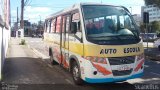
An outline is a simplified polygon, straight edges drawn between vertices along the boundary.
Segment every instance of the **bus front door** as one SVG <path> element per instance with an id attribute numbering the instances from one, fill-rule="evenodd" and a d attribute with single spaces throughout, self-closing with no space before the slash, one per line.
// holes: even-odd
<path id="1" fill-rule="evenodd" d="M 68 32 L 70 24 L 69 21 L 70 23 L 70 17 L 68 14 L 67 16 L 63 16 L 62 32 L 62 49 L 61 47 L 62 55 L 62 64 L 64 68 L 69 68 L 69 36 Z"/>

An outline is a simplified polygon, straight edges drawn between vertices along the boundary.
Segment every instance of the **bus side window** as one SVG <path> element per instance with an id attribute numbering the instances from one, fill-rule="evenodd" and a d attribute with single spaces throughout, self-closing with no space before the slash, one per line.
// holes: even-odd
<path id="1" fill-rule="evenodd" d="M 51 32 L 54 33 L 55 31 L 55 27 L 56 19 L 54 19 L 56 18 L 52 19 L 51 24 Z"/>
<path id="2" fill-rule="evenodd" d="M 58 16 L 56 22 L 56 33 L 60 33 L 61 25 L 61 16 Z"/>
<path id="3" fill-rule="evenodd" d="M 66 30 L 66 33 L 68 33 L 70 28 L 70 17 L 69 14 L 66 18 L 66 28 L 65 26 Z"/>
<path id="4" fill-rule="evenodd" d="M 48 19 L 47 24 L 47 33 L 50 33 L 51 25 L 51 23 Z"/>
<path id="5" fill-rule="evenodd" d="M 62 33 L 66 32 L 65 31 L 65 27 L 66 23 L 65 25 L 66 19 L 66 17 L 64 15 L 62 18 Z"/>
<path id="6" fill-rule="evenodd" d="M 45 21 L 44 28 L 45 26 L 44 31 L 45 32 L 47 32 L 47 21 Z"/>

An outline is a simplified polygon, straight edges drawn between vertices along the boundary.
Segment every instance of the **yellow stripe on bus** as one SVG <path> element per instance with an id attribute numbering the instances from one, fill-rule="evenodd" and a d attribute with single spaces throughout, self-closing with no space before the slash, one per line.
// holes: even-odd
<path id="1" fill-rule="evenodd" d="M 129 56 L 138 55 L 144 52 L 143 45 L 139 43 L 140 44 L 126 45 L 118 45 L 120 46 L 116 45 L 85 45 L 84 48 L 84 55 L 87 56 L 91 56 L 106 57 L 114 57 Z"/>
<path id="2" fill-rule="evenodd" d="M 69 51 L 80 55 L 83 56 L 83 55 L 86 56 L 91 56 L 106 57 L 115 57 L 128 56 L 132 56 L 142 54 L 144 51 L 142 43 L 129 45 L 118 45 L 120 46 L 116 45 L 87 45 L 89 44 L 85 45 L 84 46 L 84 55 L 83 52 L 83 44 L 79 43 L 71 42 L 69 42 Z"/>
<path id="3" fill-rule="evenodd" d="M 82 43 L 70 42 L 69 43 L 69 51 L 71 51 L 72 52 L 80 55 L 83 56 L 83 44 Z"/>
<path id="4" fill-rule="evenodd" d="M 68 42 L 65 42 L 65 46 L 64 48 L 62 44 L 62 48 L 63 48 L 81 56 L 90 56 L 105 57 L 115 57 L 130 56 L 138 55 L 144 53 L 143 43 L 142 45 L 142 43 L 127 45 L 102 45 L 88 44 L 84 44 L 84 48 L 83 47 L 83 43 L 75 42 L 72 41 L 71 43 L 69 40 L 69 49 L 68 46 Z M 53 41 L 55 40 L 47 40 L 50 45 L 54 46 L 54 45 L 57 40 Z M 84 49 L 84 51 L 82 50 Z M 52 43 L 54 44 L 51 44 Z"/>

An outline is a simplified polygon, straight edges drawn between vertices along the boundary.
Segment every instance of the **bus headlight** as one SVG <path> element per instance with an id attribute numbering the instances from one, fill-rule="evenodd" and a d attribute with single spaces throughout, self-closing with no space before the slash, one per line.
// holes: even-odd
<path id="1" fill-rule="evenodd" d="M 139 69 L 143 69 L 144 67 L 144 53 L 143 53 L 139 55 L 138 54 L 137 59 L 138 63 L 137 64 L 134 70 L 134 71 L 138 71 Z"/>
<path id="2" fill-rule="evenodd" d="M 103 64 L 107 64 L 106 58 L 100 57 L 87 56 L 86 57 L 82 57 L 92 62 L 102 63 Z"/>

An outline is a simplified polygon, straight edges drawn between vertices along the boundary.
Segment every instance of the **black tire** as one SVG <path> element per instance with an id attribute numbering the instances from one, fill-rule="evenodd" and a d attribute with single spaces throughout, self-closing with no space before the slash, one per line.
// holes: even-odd
<path id="1" fill-rule="evenodd" d="M 160 52 L 160 44 L 158 47 L 158 48 Z"/>
<path id="2" fill-rule="evenodd" d="M 53 65 L 57 65 L 57 62 L 53 59 L 53 55 L 50 55 L 50 64 Z"/>
<path id="3" fill-rule="evenodd" d="M 72 66 L 72 71 L 71 69 L 72 77 L 76 85 L 81 85 L 85 82 L 81 79 L 81 75 L 80 68 L 76 61 L 73 61 Z"/>

